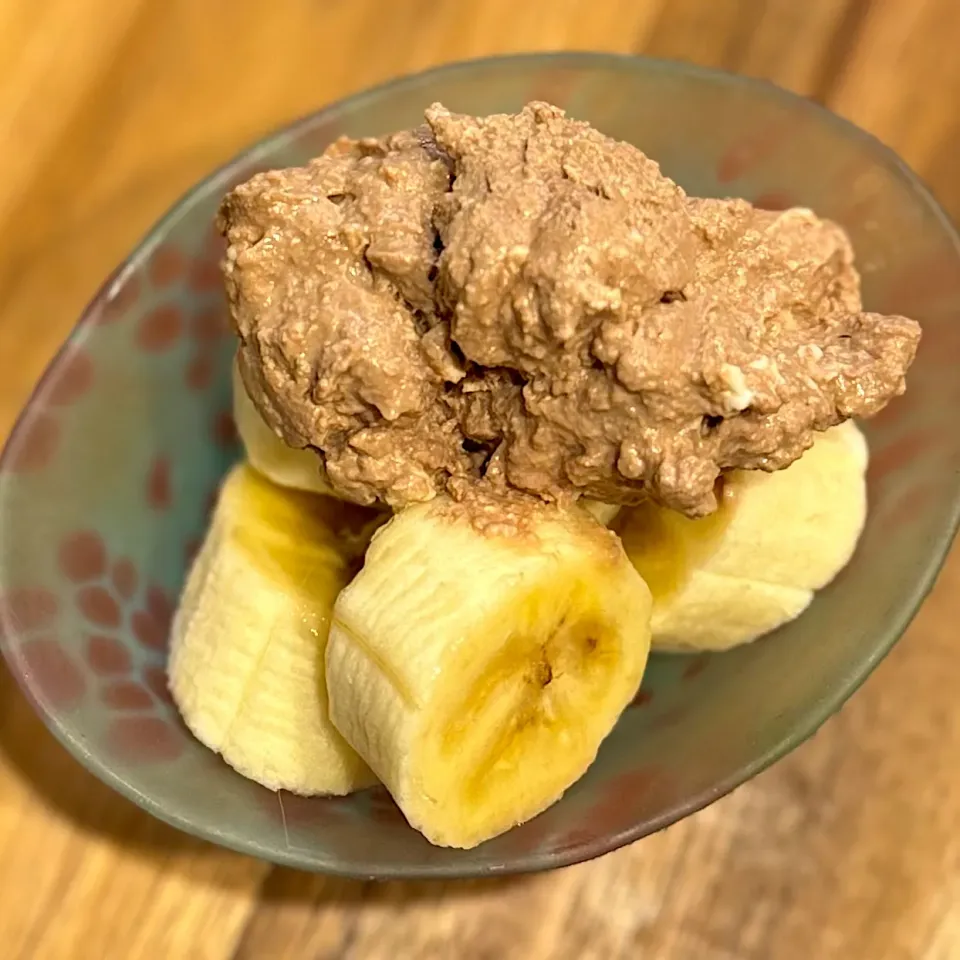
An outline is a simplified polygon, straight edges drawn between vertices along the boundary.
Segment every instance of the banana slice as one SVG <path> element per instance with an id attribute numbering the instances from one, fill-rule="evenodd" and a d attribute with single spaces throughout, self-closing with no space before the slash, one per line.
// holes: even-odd
<path id="1" fill-rule="evenodd" d="M 337 599 L 326 658 L 331 720 L 387 787 L 410 823 L 436 845 L 470 848 L 531 818 L 558 799 L 592 762 L 599 746 L 637 690 L 648 656 L 650 595 L 613 535 L 581 511 L 533 504 L 517 505 L 505 517 L 494 504 L 463 506 L 441 497 L 398 513 L 373 539 L 362 571 Z"/>
<path id="2" fill-rule="evenodd" d="M 351 576 L 372 530 L 369 511 L 323 497 L 281 490 L 245 464 L 234 468 L 224 483 L 208 534 L 189 576 L 174 622 L 168 671 L 171 692 L 189 729 L 240 773 L 272 789 L 284 789 L 301 794 L 343 794 L 377 782 L 371 771 L 335 730 L 328 717 L 323 654 L 334 601 Z"/>
<path id="3" fill-rule="evenodd" d="M 653 649 L 679 651 L 724 649 L 753 640 L 801 614 L 816 591 L 827 583 L 850 561 L 865 520 L 867 448 L 863 435 L 851 421 L 823 433 L 809 451 L 788 468 L 771 474 L 755 471 L 735 472 L 725 479 L 720 509 L 710 517 L 694 521 L 652 504 L 625 510 L 616 522 L 626 553 L 650 588 L 654 597 L 652 619 Z"/>
<path id="4" fill-rule="evenodd" d="M 324 479 L 322 466 L 318 455 L 310 450 L 290 447 L 266 424 L 247 392 L 235 361 L 233 368 L 233 410 L 237 431 L 251 465 L 268 479 L 280 486 L 313 493 L 332 495 L 332 490 Z"/>

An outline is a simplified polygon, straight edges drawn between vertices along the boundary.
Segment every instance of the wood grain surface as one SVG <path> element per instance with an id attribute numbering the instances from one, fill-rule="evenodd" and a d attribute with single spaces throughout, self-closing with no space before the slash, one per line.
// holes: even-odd
<path id="1" fill-rule="evenodd" d="M 956 960 L 960 957 L 960 598 L 960 555 L 955 553 L 912 629 L 854 700 L 808 744 L 731 796 L 663 833 L 592 863 L 530 878 L 487 882 L 372 885 L 339 881 L 274 867 L 184 837 L 137 810 L 84 772 L 50 738 L 0 667 L 0 955 L 6 960 L 180 960 L 365 958 L 767 960 Z M 635 51 L 687 59 L 763 77 L 819 99 L 887 141 L 927 178 L 952 213 L 960 215 L 960 4 L 955 0 L 274 0 L 0 0 L 0 398 L 0 428 L 5 434 L 28 391 L 97 284 L 161 212 L 194 180 L 266 129 L 375 81 L 444 61 L 496 52 L 566 48 Z"/>

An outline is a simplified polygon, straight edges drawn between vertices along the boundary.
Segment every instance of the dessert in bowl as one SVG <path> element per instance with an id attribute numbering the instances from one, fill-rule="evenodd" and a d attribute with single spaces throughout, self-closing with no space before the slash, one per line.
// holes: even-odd
<path id="1" fill-rule="evenodd" d="M 957 344 L 951 319 L 958 297 L 955 237 L 934 204 L 895 159 L 869 138 L 812 105 L 765 86 L 680 66 L 617 58 L 565 55 L 477 62 L 405 80 L 332 108 L 266 142 L 200 186 L 175 209 L 103 290 L 40 386 L 8 447 L 0 508 L 4 531 L 5 653 L 55 733 L 96 772 L 166 820 L 239 849 L 302 866 L 368 876 L 455 874 L 532 869 L 581 860 L 638 837 L 714 799 L 803 739 L 848 695 L 900 633 L 932 580 L 955 527 L 957 442 L 948 417 Z M 230 432 L 235 334 L 262 307 L 248 291 L 231 290 L 234 320 L 228 323 L 217 262 L 243 263 L 243 236 L 230 236 L 233 261 L 210 226 L 224 196 L 251 183 L 254 172 L 301 166 L 335 140 L 416 128 L 425 107 L 438 99 L 468 118 L 519 110 L 530 101 L 551 101 L 654 158 L 690 197 L 744 197 L 761 205 L 809 208 L 841 225 L 852 238 L 869 315 L 919 320 L 924 336 L 904 394 L 862 425 L 870 453 L 866 520 L 859 546 L 837 579 L 809 598 L 847 560 L 862 519 L 864 451 L 852 426 L 834 441 L 849 479 L 831 487 L 837 472 L 806 456 L 770 478 L 785 483 L 802 468 L 824 491 L 845 490 L 839 515 L 853 520 L 833 551 L 799 544 L 796 554 L 817 559 L 800 572 L 739 568 L 751 551 L 685 549 L 715 610 L 754 610 L 755 583 L 780 588 L 761 611 L 689 642 L 682 589 L 643 591 L 665 571 L 644 531 L 665 528 L 667 544 L 688 543 L 683 525 L 715 509 L 717 488 L 703 457 L 679 472 L 666 460 L 644 474 L 663 442 L 625 452 L 621 488 L 592 461 L 567 479 L 595 503 L 624 507 L 600 519 L 558 496 L 540 506 L 517 506 L 516 526 L 532 528 L 577 570 L 569 601 L 611 595 L 597 607 L 602 636 L 582 635 L 584 649 L 605 651 L 604 635 L 627 666 L 570 702 L 580 714 L 600 695 L 597 742 L 571 757 L 569 770 L 513 821 L 525 820 L 567 786 L 562 800 L 525 824 L 464 852 L 435 846 L 407 826 L 408 818 L 435 842 L 471 845 L 492 832 L 454 837 L 418 814 L 406 749 L 418 727 L 391 707 L 390 720 L 371 718 L 385 698 L 332 699 L 332 724 L 364 761 L 342 771 L 359 790 L 344 797 L 305 798 L 260 786 L 231 769 L 184 728 L 163 684 L 168 622 L 190 569 L 187 554 L 205 534 L 208 502 L 241 452 Z M 396 516 L 379 530 L 359 576 L 355 559 L 327 549 L 312 561 L 349 582 L 326 616 L 339 677 L 354 676 L 357 620 L 401 617 L 392 634 L 424 613 L 433 595 L 394 575 L 378 583 L 375 575 L 416 529 L 423 569 L 436 562 L 434 577 L 481 585 L 510 559 L 471 553 L 476 531 L 443 515 L 445 502 L 466 503 L 497 461 L 482 430 L 459 440 L 450 489 L 419 491 L 417 461 L 386 477 L 347 460 L 292 406 L 241 349 L 241 379 L 274 440 L 319 448 L 334 494 L 396 507 Z M 776 456 L 773 447 L 717 436 L 709 462 L 725 475 L 720 496 L 759 507 L 729 510 L 720 534 L 768 551 L 777 520 L 734 471 L 759 465 L 730 457 Z M 557 485 L 558 442 L 525 445 L 521 429 L 501 473 L 528 498 L 534 473 Z M 445 602 L 446 632 L 491 639 L 483 621 L 509 593 L 493 578 L 483 606 L 465 589 L 459 625 Z M 228 505 L 264 483 L 255 466 L 235 468 L 222 491 L 211 531 L 232 536 Z M 638 691 L 650 630 L 670 647 L 721 648 L 747 639 L 802 611 L 802 615 L 759 642 L 692 656 L 652 655 Z M 789 494 L 797 510 L 780 510 L 799 532 L 823 520 L 816 499 Z M 684 278 L 666 277 L 665 313 L 699 301 Z M 462 358 L 485 368 L 510 366 L 471 338 L 464 326 Z M 394 664 L 392 641 L 373 637 L 381 674 L 391 676 L 415 659 L 409 651 Z M 459 723 L 451 755 L 476 757 L 478 724 Z M 430 702 L 418 668 L 398 687 L 416 707 Z M 744 387 L 727 369 L 713 398 L 740 405 Z M 550 658 L 524 676 L 543 690 L 560 689 Z M 791 213 L 764 213 L 771 222 L 819 230 L 820 219 Z M 886 363 L 884 349 L 909 328 L 888 327 L 867 353 Z M 270 486 L 253 503 L 319 494 Z M 226 746 L 195 730 L 226 756 L 244 725 L 232 715 Z M 523 558 L 529 581 L 541 582 L 544 550 Z M 611 337 L 597 348 L 598 369 L 616 365 Z M 284 546 L 256 550 L 284 570 Z M 861 380 L 849 397 L 868 400 L 875 381 Z M 601 309 L 614 309 L 610 289 L 591 293 Z M 839 421 L 828 417 L 797 428 L 819 432 Z M 387 242 L 372 257 L 403 260 Z M 306 527 L 287 532 L 287 543 L 310 539 Z M 362 539 L 366 517 L 359 518 L 346 542 Z M 645 522 L 637 539 L 637 514 L 670 511 Z M 550 453 L 534 470 L 525 452 Z M 577 521 L 557 532 L 557 510 Z M 602 739 L 597 760 L 570 787 Z M 377 656 L 364 629 L 358 649 Z M 391 582 L 406 585 L 384 606 Z M 329 200 L 346 217 L 351 200 Z M 340 690 L 373 689 L 343 679 Z M 656 495 L 638 508 L 642 486 Z M 441 549 L 452 528 L 462 539 Z M 845 260 L 839 240 L 829 257 Z M 463 235 L 481 238 L 482 222 Z"/>

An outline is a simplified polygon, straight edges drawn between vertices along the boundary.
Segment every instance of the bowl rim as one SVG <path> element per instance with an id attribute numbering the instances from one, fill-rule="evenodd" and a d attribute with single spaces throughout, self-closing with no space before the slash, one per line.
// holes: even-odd
<path id="1" fill-rule="evenodd" d="M 87 771 L 156 818 L 194 837 L 276 864 L 353 879 L 445 879 L 530 873 L 582 863 L 640 840 L 708 806 L 757 775 L 810 738 L 851 697 L 902 636 L 933 587 L 960 526 L 960 478 L 958 474 L 947 523 L 932 544 L 911 593 L 871 652 L 839 677 L 805 711 L 802 719 L 772 746 L 716 782 L 655 817 L 599 839 L 575 844 L 558 853 L 524 852 L 501 864 L 444 859 L 411 867 L 316 856 L 308 849 L 278 849 L 250 837 L 206 827 L 167 809 L 122 776 L 92 750 L 66 719 L 52 712 L 34 694 L 12 638 L 17 632 L 6 610 L 0 610 L 0 650 L 18 687 L 54 737 Z M 846 136 L 857 139 L 902 181 L 932 214 L 951 244 L 960 270 L 960 234 L 923 180 L 890 148 L 873 135 L 820 104 L 770 82 L 684 61 L 624 53 L 561 50 L 492 55 L 444 63 L 421 71 L 399 75 L 350 94 L 274 128 L 207 174 L 180 195 L 108 276 L 81 312 L 79 319 L 45 369 L 16 418 L 0 456 L 0 475 L 6 473 L 37 411 L 40 399 L 102 310 L 116 297 L 128 276 L 138 269 L 197 198 L 223 190 L 236 171 L 296 140 L 310 128 L 359 109 L 390 91 L 416 89 L 416 85 L 473 70 L 492 70 L 500 65 L 654 72 L 688 76 L 722 86 L 760 92 L 765 97 L 808 110 Z"/>

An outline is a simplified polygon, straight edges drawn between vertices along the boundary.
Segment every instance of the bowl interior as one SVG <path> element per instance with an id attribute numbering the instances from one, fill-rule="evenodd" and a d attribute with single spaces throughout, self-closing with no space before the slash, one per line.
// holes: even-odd
<path id="1" fill-rule="evenodd" d="M 770 86 L 678 64 L 611 56 L 566 54 L 516 57 L 463 64 L 409 78 L 340 103 L 264 141 L 197 187 L 160 223 L 100 293 L 42 381 L 8 445 L 0 475 L 0 577 L 3 648 L 15 676 L 55 734 L 87 766 L 149 811 L 191 832 L 275 861 L 360 876 L 461 875 L 534 869 L 582 860 L 648 833 L 722 795 L 809 735 L 852 692 L 898 637 L 929 587 L 957 524 L 960 440 L 953 417 L 960 406 L 960 259 L 956 237 L 932 199 L 895 157 L 870 138 L 816 106 Z M 530 823 L 469 853 L 435 849 L 413 831 L 380 788 L 343 799 L 304 799 L 272 793 L 238 776 L 188 735 L 166 693 L 163 669 L 169 617 L 222 474 L 239 453 L 230 419 L 230 342 L 217 264 L 222 248 L 210 222 L 223 190 L 256 170 L 302 162 L 336 137 L 380 134 L 417 123 L 430 101 L 477 114 L 515 110 L 531 99 L 550 99 L 609 134 L 638 144 L 692 195 L 746 197 L 771 208 L 800 203 L 842 223 L 854 237 L 867 307 L 921 320 L 925 336 L 905 396 L 865 426 L 871 449 L 869 522 L 852 563 L 799 620 L 760 643 L 718 656 L 654 657 L 640 693 L 602 749 L 596 764 L 560 803 Z"/>

